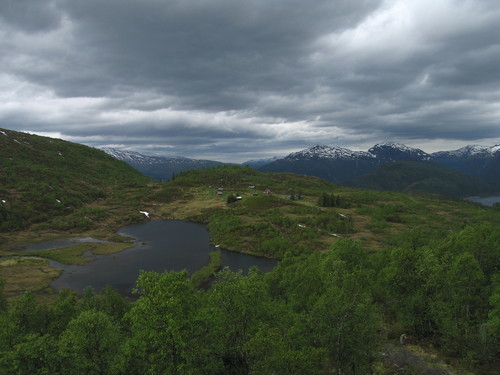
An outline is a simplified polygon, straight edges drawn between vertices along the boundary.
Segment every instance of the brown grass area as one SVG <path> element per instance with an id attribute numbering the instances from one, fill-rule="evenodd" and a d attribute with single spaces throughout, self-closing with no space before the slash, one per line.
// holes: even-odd
<path id="1" fill-rule="evenodd" d="M 36 291 L 40 291 L 49 287 L 50 282 L 59 276 L 62 271 L 49 267 L 48 260 L 35 257 L 13 257 L 0 260 L 0 278 L 5 279 L 5 295 L 10 299 L 18 296 L 27 290 Z"/>
<path id="2" fill-rule="evenodd" d="M 368 216 L 360 215 L 356 215 L 352 214 L 354 224 L 355 232 L 351 234 L 349 234 L 349 238 L 361 242 L 366 248 L 375 250 L 378 249 L 383 249 L 384 245 L 383 237 L 375 233 L 368 228 L 371 218 Z M 343 213 L 348 215 L 348 213 Z"/>
<path id="3" fill-rule="evenodd" d="M 163 218 L 184 220 L 189 219 L 198 215 L 205 209 L 222 208 L 226 208 L 226 198 L 220 196 L 219 199 L 203 200 L 177 201 L 167 204 L 163 205 L 158 209 L 157 213 L 159 217 Z"/>

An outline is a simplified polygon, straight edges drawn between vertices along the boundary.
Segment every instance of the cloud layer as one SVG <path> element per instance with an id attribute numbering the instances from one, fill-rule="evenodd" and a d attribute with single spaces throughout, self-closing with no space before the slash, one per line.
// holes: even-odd
<path id="1" fill-rule="evenodd" d="M 251 0 L 244 2 L 229 0 L 104 0 L 5 0 L 0 5 L 0 127 L 46 134 L 98 147 L 111 146 L 145 152 L 232 161 L 283 154 L 318 143 L 365 149 L 380 141 L 395 140 L 431 151 L 438 149 L 450 149 L 470 143 L 500 144 L 500 7 L 497 0 L 316 0 L 309 2 L 290 0 Z"/>

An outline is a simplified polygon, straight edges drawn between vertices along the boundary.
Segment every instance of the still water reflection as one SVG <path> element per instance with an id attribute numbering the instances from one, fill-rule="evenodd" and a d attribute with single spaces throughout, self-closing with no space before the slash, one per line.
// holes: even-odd
<path id="1" fill-rule="evenodd" d="M 82 292 L 85 287 L 90 285 L 98 292 L 108 283 L 123 294 L 130 295 L 132 289 L 135 285 L 140 270 L 162 272 L 168 270 L 179 271 L 185 269 L 191 273 L 208 264 L 209 258 L 209 253 L 216 250 L 209 242 L 209 233 L 205 225 L 195 223 L 172 220 L 158 220 L 144 223 L 130 225 L 120 229 L 119 234 L 136 238 L 136 246 L 116 254 L 95 256 L 96 260 L 82 266 L 70 265 L 65 265 L 51 260 L 51 265 L 64 270 L 63 274 L 50 285 L 56 288 L 69 288 Z M 231 252 L 222 250 L 222 259 L 223 265 L 228 266 L 234 271 L 241 269 L 246 273 L 251 266 L 256 266 L 266 273 L 276 266 L 277 262 L 269 259 Z"/>

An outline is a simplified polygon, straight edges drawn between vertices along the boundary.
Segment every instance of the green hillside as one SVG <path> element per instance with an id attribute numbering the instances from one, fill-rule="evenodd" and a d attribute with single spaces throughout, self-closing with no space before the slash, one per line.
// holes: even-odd
<path id="1" fill-rule="evenodd" d="M 434 166 L 426 163 L 410 162 L 396 162 L 384 165 L 374 171 L 359 177 L 347 183 L 347 185 L 364 189 L 384 190 L 393 191 L 411 191 L 423 193 L 436 194 L 453 198 L 460 198 L 468 196 L 495 193 L 495 188 L 483 181 L 449 169 Z"/>
<path id="2" fill-rule="evenodd" d="M 0 128 L 0 232 L 24 229 L 35 223 L 41 223 L 56 217 L 68 215 L 90 203 L 109 198 L 113 191 L 146 184 L 148 179 L 123 162 L 117 160 L 99 150 L 66 141 L 8 130 Z"/>

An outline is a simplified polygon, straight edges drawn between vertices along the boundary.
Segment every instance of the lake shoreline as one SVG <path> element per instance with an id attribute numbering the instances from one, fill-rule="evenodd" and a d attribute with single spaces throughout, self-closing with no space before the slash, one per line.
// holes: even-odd
<path id="1" fill-rule="evenodd" d="M 491 207 L 495 205 L 496 203 L 500 203 L 500 195 L 494 195 L 492 196 L 474 196 L 463 198 L 466 201 L 479 204 L 485 206 Z"/>
<path id="2" fill-rule="evenodd" d="M 107 283 L 124 295 L 130 295 L 139 274 L 139 270 L 158 272 L 187 270 L 192 275 L 210 265 L 210 254 L 216 252 L 222 252 L 221 260 L 216 261 L 216 268 L 212 267 L 210 274 L 223 267 L 227 266 L 235 271 L 241 268 L 245 274 L 253 264 L 267 272 L 276 266 L 277 261 L 268 258 L 230 251 L 213 246 L 210 242 L 210 237 L 208 229 L 205 224 L 181 220 L 153 220 L 146 222 L 133 224 L 122 227 L 118 230 L 118 234 L 133 238 L 135 245 L 109 256 L 100 256 L 82 265 L 67 265 L 60 262 L 52 264 L 58 269 L 63 269 L 63 274 L 51 282 L 51 286 L 56 289 L 69 288 L 81 293 L 88 284 L 99 292 Z"/>

